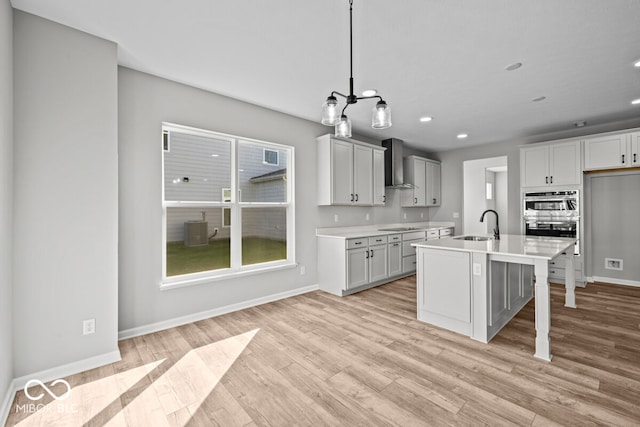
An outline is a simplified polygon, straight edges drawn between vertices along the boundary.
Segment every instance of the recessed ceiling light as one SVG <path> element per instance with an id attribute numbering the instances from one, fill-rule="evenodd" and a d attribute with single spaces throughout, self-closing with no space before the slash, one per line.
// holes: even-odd
<path id="1" fill-rule="evenodd" d="M 583 120 L 584 121 L 579 121 L 574 123 L 574 126 L 577 128 L 586 126 L 587 122 Z"/>
<path id="2" fill-rule="evenodd" d="M 634 65 L 636 67 L 640 68 L 640 60 L 639 60 L 635 62 Z"/>
<path id="3" fill-rule="evenodd" d="M 464 139 L 468 137 L 468 134 L 462 133 L 460 134 L 458 134 L 457 137 L 459 139 Z"/>
<path id="4" fill-rule="evenodd" d="M 219 155 L 217 154 L 212 154 L 211 157 L 219 157 Z"/>
<path id="5" fill-rule="evenodd" d="M 425 123 L 425 122 L 429 122 L 433 120 L 433 118 L 429 116 L 424 116 L 419 119 L 419 121 Z"/>
<path id="6" fill-rule="evenodd" d="M 374 96 L 377 94 L 377 90 L 373 89 L 367 89 L 362 92 L 362 96 L 367 96 L 365 97 Z"/>
<path id="7" fill-rule="evenodd" d="M 546 96 L 540 96 L 538 97 L 537 97 L 533 99 L 532 98 L 532 102 L 538 102 L 542 101 L 546 99 Z"/>
<path id="8" fill-rule="evenodd" d="M 516 62 L 505 67 L 506 72 L 507 71 L 511 71 L 516 70 L 522 67 L 523 64 L 519 62 Z"/>
<path id="9" fill-rule="evenodd" d="M 636 99 L 632 101 L 631 100 L 631 104 L 636 105 L 640 104 L 640 99 Z"/>

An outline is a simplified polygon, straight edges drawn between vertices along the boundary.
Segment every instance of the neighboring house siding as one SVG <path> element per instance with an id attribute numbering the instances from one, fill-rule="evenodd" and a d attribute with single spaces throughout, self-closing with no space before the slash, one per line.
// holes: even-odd
<path id="1" fill-rule="evenodd" d="M 164 152 L 165 201 L 222 201 L 222 189 L 231 187 L 231 151 L 229 142 L 212 138 L 174 132 L 170 132 L 170 140 L 169 151 Z M 284 177 L 288 163 L 287 152 L 283 150 L 271 149 L 278 152 L 278 164 L 265 164 L 263 146 L 240 142 L 238 149 L 240 202 L 286 202 L 286 182 Z M 204 210 L 210 237 L 218 227 L 216 238 L 229 238 L 230 229 L 222 226 L 223 208 L 167 208 L 167 242 L 184 241 L 184 225 L 186 221 L 201 220 Z M 243 236 L 258 236 L 286 241 L 286 210 L 282 208 L 268 208 L 250 209 L 244 208 L 242 212 Z M 189 177 L 186 183 L 184 177 Z"/>
<path id="2" fill-rule="evenodd" d="M 170 132 L 170 142 L 169 151 L 164 152 L 165 201 L 222 201 L 222 188 L 229 188 L 231 184 L 231 149 L 228 141 L 174 132 Z M 183 182 L 185 177 L 189 177 L 189 182 Z"/>

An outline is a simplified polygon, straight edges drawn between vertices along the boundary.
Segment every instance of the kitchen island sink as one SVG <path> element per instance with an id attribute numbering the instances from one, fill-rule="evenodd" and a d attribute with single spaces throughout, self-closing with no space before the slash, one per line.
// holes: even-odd
<path id="1" fill-rule="evenodd" d="M 484 236 L 473 236 L 469 235 L 471 236 L 457 236 L 452 238 L 455 239 L 460 240 L 475 241 L 487 241 L 492 239 L 492 237 Z"/>

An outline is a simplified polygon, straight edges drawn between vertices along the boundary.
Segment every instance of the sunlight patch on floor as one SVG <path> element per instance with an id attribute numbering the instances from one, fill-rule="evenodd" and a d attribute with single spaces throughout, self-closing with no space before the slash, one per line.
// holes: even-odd
<path id="1" fill-rule="evenodd" d="M 46 404 L 16 425 L 23 427 L 32 426 L 66 426 L 99 425 L 117 426 L 138 425 L 168 426 L 186 425 L 260 329 L 254 330 L 191 350 L 176 360 L 173 365 L 171 356 L 140 366 L 73 387 L 69 397 L 63 401 L 55 400 Z"/>

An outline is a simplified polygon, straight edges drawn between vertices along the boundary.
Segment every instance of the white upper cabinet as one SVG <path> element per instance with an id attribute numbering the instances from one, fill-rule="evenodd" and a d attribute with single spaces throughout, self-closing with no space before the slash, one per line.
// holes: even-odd
<path id="1" fill-rule="evenodd" d="M 384 151 L 380 150 L 373 150 L 373 205 L 385 205 L 386 200 L 385 187 Z"/>
<path id="2" fill-rule="evenodd" d="M 426 206 L 439 206 L 441 202 L 440 200 L 441 196 L 441 164 L 433 161 L 426 162 L 427 187 L 426 198 Z"/>
<path id="3" fill-rule="evenodd" d="M 413 184 L 413 190 L 402 190 L 402 207 L 427 207 L 440 205 L 441 185 L 441 180 L 440 176 L 441 170 L 441 164 L 436 161 L 415 156 L 407 156 L 404 160 L 404 183 Z"/>
<path id="4" fill-rule="evenodd" d="M 521 187 L 532 187 L 581 185 L 580 141 L 571 141 L 569 142 L 535 144 L 521 148 L 520 152 L 521 166 Z"/>
<path id="5" fill-rule="evenodd" d="M 618 134 L 591 138 L 584 140 L 584 148 L 585 170 L 627 167 L 629 163 L 628 148 L 629 134 Z"/>
<path id="6" fill-rule="evenodd" d="M 585 170 L 615 169 L 620 168 L 640 166 L 640 132 L 634 132 L 635 133 L 617 134 L 590 138 L 583 140 L 584 148 L 584 160 Z"/>
<path id="7" fill-rule="evenodd" d="M 324 135 L 317 138 L 318 178 L 318 205 L 350 205 L 363 206 L 384 205 L 384 148 L 352 140 L 335 138 L 331 135 Z M 375 165 L 376 158 L 381 164 L 381 170 L 379 170 L 380 165 Z M 374 193 L 378 199 L 374 201 Z"/>
<path id="8" fill-rule="evenodd" d="M 630 135 L 631 140 L 630 145 L 631 150 L 630 154 L 630 158 L 631 166 L 640 166 L 640 132 L 635 132 Z"/>

